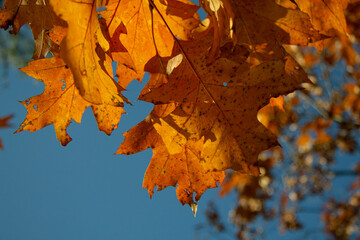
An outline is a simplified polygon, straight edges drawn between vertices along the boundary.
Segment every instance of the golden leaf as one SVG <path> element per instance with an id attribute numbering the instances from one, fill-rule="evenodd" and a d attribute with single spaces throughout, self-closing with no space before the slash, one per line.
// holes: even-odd
<path id="1" fill-rule="evenodd" d="M 71 71 L 60 58 L 48 58 L 30 62 L 28 66 L 21 69 L 25 73 L 45 83 L 45 89 L 43 93 L 21 102 L 28 110 L 27 115 L 24 121 L 16 132 L 27 130 L 33 132 L 53 123 L 57 138 L 64 146 L 72 140 L 66 131 L 72 120 L 80 124 L 82 115 L 86 108 L 90 106 L 92 107 L 99 129 L 109 135 L 115 127 L 116 128 L 121 116 L 125 111 L 121 108 L 108 105 L 93 105 L 86 101 L 80 96 L 76 87 L 75 88 L 73 77 Z"/>
<path id="2" fill-rule="evenodd" d="M 56 0 L 49 0 L 57 15 L 58 15 L 68 23 L 68 29 L 67 34 L 61 44 L 61 57 L 70 68 L 74 76 L 75 84 L 83 98 L 89 102 L 95 104 L 106 104 L 116 106 L 122 106 L 128 101 L 121 93 L 124 89 L 118 85 L 112 77 L 112 71 L 111 60 L 104 55 L 106 50 L 100 47 L 110 47 L 102 33 L 96 12 L 95 2 L 91 0 L 86 0 L 81 2 Z"/>
<path id="3" fill-rule="evenodd" d="M 221 184 L 225 177 L 225 173 L 221 171 L 219 172 L 209 172 L 207 169 L 207 163 L 197 156 L 190 145 L 184 145 L 175 150 L 170 147 L 171 145 L 176 146 L 175 139 L 165 138 L 158 133 L 159 129 L 155 128 L 164 128 L 164 132 L 172 129 L 165 123 L 158 124 L 157 122 L 161 120 L 155 114 L 151 114 L 149 119 L 140 123 L 128 132 L 124 134 L 125 138 L 116 154 L 133 154 L 151 147 L 154 151 L 152 159 L 146 171 L 143 184 L 144 188 L 148 189 L 151 198 L 153 194 L 155 185 L 159 191 L 169 186 L 174 186 L 177 184 L 176 194 L 181 204 L 194 204 L 193 195 L 196 192 L 195 201 L 199 201 L 202 194 L 209 188 L 217 187 L 217 182 Z"/>

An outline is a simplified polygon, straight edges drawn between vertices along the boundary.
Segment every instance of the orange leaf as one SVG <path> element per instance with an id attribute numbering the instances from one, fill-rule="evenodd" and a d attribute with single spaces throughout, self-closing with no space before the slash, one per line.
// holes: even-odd
<path id="1" fill-rule="evenodd" d="M 125 138 L 116 154 L 133 154 L 151 147 L 153 150 L 153 156 L 145 174 L 143 185 L 149 191 L 150 197 L 153 195 L 155 185 L 159 191 L 169 186 L 173 186 L 177 185 L 176 193 L 179 200 L 182 204 L 187 204 L 191 205 L 193 202 L 193 193 L 196 193 L 195 201 L 198 201 L 203 193 L 209 188 L 217 187 L 217 181 L 221 184 L 225 177 L 225 172 L 209 172 L 206 161 L 198 156 L 192 145 L 198 144 L 194 142 L 182 146 L 178 145 L 176 141 L 182 141 L 181 136 L 175 138 L 160 136 L 158 132 L 162 130 L 157 128 L 163 128 L 164 131 L 169 131 L 169 135 L 173 130 L 165 122 L 157 123 L 161 120 L 152 113 L 151 117 L 143 121 L 133 128 L 128 132 L 124 134 Z"/>
<path id="2" fill-rule="evenodd" d="M 61 144 L 65 146 L 71 139 L 66 130 L 72 119 L 76 122 L 80 123 L 83 112 L 87 107 L 92 106 L 94 114 L 100 130 L 104 131 L 106 134 L 110 134 L 112 130 L 116 128 L 122 113 L 126 112 L 121 108 L 108 105 L 92 105 L 86 101 L 79 95 L 78 91 L 74 85 L 74 81 L 70 70 L 60 58 L 48 58 L 30 62 L 28 66 L 21 69 L 30 76 L 40 80 L 45 83 L 45 89 L 43 93 L 21 102 L 27 108 L 28 112 L 24 121 L 16 132 L 27 130 L 34 132 L 50 124 L 54 125 L 56 135 Z"/>
<path id="3" fill-rule="evenodd" d="M 348 4 L 348 0 L 295 0 L 300 10 L 308 14 L 314 27 L 322 33 L 331 36 L 338 36 L 341 43 L 343 57 L 348 61 L 349 65 L 354 65 L 357 54 L 353 48 L 353 44 L 350 40 L 348 36 L 346 19 L 344 12 Z M 326 41 L 327 46 L 335 41 Z"/>
<path id="4" fill-rule="evenodd" d="M 222 184 L 220 192 L 220 196 L 224 196 L 228 194 L 230 191 L 236 187 L 241 183 L 245 185 L 249 183 L 253 180 L 252 176 L 245 174 L 237 173 L 233 173 L 227 181 Z"/>
<path id="5" fill-rule="evenodd" d="M 328 35 L 333 35 L 335 30 L 342 34 L 347 35 L 347 31 L 346 20 L 344 15 L 344 11 L 347 5 L 348 0 L 295 0 L 300 10 L 308 14 L 312 23 L 316 29 Z"/>
<path id="6" fill-rule="evenodd" d="M 61 44 L 61 56 L 65 62 L 70 68 L 74 76 L 74 82 L 82 97 L 89 102 L 95 104 L 104 104 L 116 106 L 123 106 L 127 100 L 121 93 L 124 89 L 118 85 L 112 77 L 111 59 L 104 54 L 109 49 L 109 45 L 104 36 L 98 20 L 96 12 L 95 1 L 91 0 L 86 0 L 81 2 L 56 0 L 49 0 L 57 15 L 58 15 L 68 23 L 68 29 L 67 34 Z"/>
<path id="7" fill-rule="evenodd" d="M 216 149 L 229 150 L 233 145 L 233 154 L 237 156 L 234 160 L 229 156 L 221 161 L 221 165 L 210 153 L 209 169 L 223 170 L 229 168 L 245 171 L 244 162 L 251 166 L 256 162 L 257 156 L 260 152 L 277 144 L 276 137 L 257 120 L 257 111 L 269 102 L 271 97 L 285 94 L 298 88 L 298 84 L 304 79 L 297 79 L 298 71 L 293 69 L 293 78 L 286 78 L 287 70 L 283 60 L 273 61 L 261 64 L 252 68 L 248 64 L 233 61 L 227 58 L 219 58 L 207 67 L 206 52 L 211 46 L 211 40 L 206 35 L 198 42 L 181 42 L 182 48 L 185 52 L 188 59 L 183 61 L 168 77 L 168 82 L 164 81 L 162 86 L 158 80 L 164 75 L 161 71 L 161 66 L 155 66 L 159 60 L 155 58 L 153 65 L 149 64 L 149 69 L 151 77 L 140 98 L 155 104 L 176 102 L 180 105 L 176 114 L 171 115 L 176 126 L 173 133 L 177 135 L 176 130 L 187 133 L 185 139 L 194 139 L 198 140 L 203 137 Z M 174 52 L 175 56 L 179 52 Z M 211 152 L 215 150 L 206 150 Z"/>
<path id="8" fill-rule="evenodd" d="M 148 60 L 158 54 L 162 56 L 170 56 L 174 43 L 174 39 L 165 24 L 164 19 L 175 35 L 175 36 L 181 39 L 188 40 L 191 36 L 191 32 L 199 23 L 199 17 L 197 13 L 198 6 L 189 1 L 183 0 L 170 0 L 170 1 L 156 0 L 152 1 L 157 9 L 151 9 L 149 0 L 110 0 L 106 10 L 101 14 L 106 20 L 108 27 L 110 36 L 114 44 L 121 45 L 128 51 L 119 55 L 114 55 L 115 59 L 119 64 L 123 64 L 131 68 L 137 73 L 137 79 L 141 80 L 144 73 L 144 67 Z M 123 24 L 123 29 L 119 32 L 119 26 Z M 117 73 L 122 78 L 121 73 Z M 157 11 L 160 11 L 161 17 Z"/>
<path id="9" fill-rule="evenodd" d="M 50 31 L 51 31 L 55 24 L 60 25 L 64 25 L 56 16 L 49 5 L 49 0 L 43 0 L 42 1 L 36 0 L 24 0 L 18 1 L 10 0 L 6 0 L 4 4 L 5 9 L 1 10 L 0 15 L 0 26 L 6 30 L 11 23 L 12 27 L 11 33 L 17 34 L 21 27 L 25 24 L 29 24 L 31 28 L 33 34 L 35 46 L 32 58 L 37 59 L 46 57 L 47 54 L 55 45 L 49 36 Z"/>
<path id="10" fill-rule="evenodd" d="M 173 57 L 161 58 L 157 56 L 147 64 L 146 70 L 150 72 L 151 78 L 142 92 L 140 99 L 156 104 L 154 111 L 149 117 L 125 134 L 125 140 L 118 150 L 117 154 L 132 154 L 151 147 L 154 151 L 154 155 L 147 172 L 144 182 L 144 187 L 152 189 L 156 185 L 162 189 L 166 186 L 177 183 L 184 188 L 179 179 L 188 178 L 187 171 L 176 172 L 165 178 L 161 174 L 165 164 L 169 166 L 168 170 L 172 171 L 173 162 L 187 166 L 200 166 L 192 172 L 193 176 L 201 177 L 206 173 L 211 173 L 231 168 L 247 174 L 258 175 L 258 170 L 256 165 L 258 153 L 277 144 L 277 138 L 256 119 L 258 109 L 269 103 L 270 97 L 285 94 L 298 88 L 298 84 L 307 79 L 291 58 L 266 62 L 253 67 L 245 61 L 248 55 L 248 51 L 239 51 L 243 56 L 233 58 L 231 52 L 237 51 L 242 47 L 226 48 L 222 49 L 221 57 L 207 66 L 207 50 L 212 47 L 211 31 L 204 32 L 198 41 L 188 42 L 180 41 L 181 48 L 175 48 L 173 52 L 174 57 L 182 53 L 184 58 L 178 66 L 167 73 L 165 67 Z M 178 192 L 178 198 L 183 203 L 191 203 L 192 199 L 186 197 Z M 171 175 L 177 176 L 177 180 L 171 179 Z"/>
<path id="11" fill-rule="evenodd" d="M 231 38 L 235 44 L 247 44 L 254 46 L 265 44 L 271 46 L 277 46 L 283 44 L 289 44 L 304 45 L 321 40 L 325 36 L 321 36 L 313 27 L 307 14 L 300 11 L 283 7 L 277 4 L 272 0 L 226 0 L 221 3 L 219 8 L 212 9 L 204 4 L 205 9 L 209 12 L 213 11 L 217 17 L 215 26 L 219 26 L 219 29 L 215 28 L 215 41 L 221 41 L 218 45 L 216 42 L 212 48 L 222 46 L 226 40 L 222 35 L 227 34 Z M 212 54 L 216 57 L 216 54 Z"/>

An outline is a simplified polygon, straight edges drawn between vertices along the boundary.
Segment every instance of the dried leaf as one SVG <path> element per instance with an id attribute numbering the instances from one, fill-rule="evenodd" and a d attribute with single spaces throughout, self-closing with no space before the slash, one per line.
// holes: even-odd
<path id="1" fill-rule="evenodd" d="M 180 65 L 183 59 L 183 55 L 182 54 L 178 54 L 178 55 L 174 57 L 169 60 L 167 65 L 166 72 L 167 75 L 170 75 L 174 69 Z"/>

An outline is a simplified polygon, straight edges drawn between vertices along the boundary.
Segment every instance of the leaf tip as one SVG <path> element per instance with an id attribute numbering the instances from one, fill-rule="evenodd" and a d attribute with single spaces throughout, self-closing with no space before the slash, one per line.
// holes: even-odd
<path id="1" fill-rule="evenodd" d="M 190 203 L 189 205 L 194 215 L 194 218 L 196 218 L 197 208 L 198 208 L 198 204 L 194 202 Z"/>

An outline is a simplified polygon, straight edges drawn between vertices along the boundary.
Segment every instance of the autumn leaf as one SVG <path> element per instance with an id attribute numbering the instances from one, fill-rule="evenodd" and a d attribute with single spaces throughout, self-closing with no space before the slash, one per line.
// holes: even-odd
<path id="1" fill-rule="evenodd" d="M 96 12 L 95 2 L 91 0 L 80 2 L 51 0 L 50 2 L 56 13 L 58 15 L 67 22 L 68 26 L 67 34 L 61 44 L 61 56 L 64 61 L 70 68 L 74 76 L 75 84 L 83 98 L 93 104 L 104 104 L 116 106 L 122 106 L 128 101 L 121 93 L 124 89 L 119 85 L 115 81 L 112 77 L 112 72 L 111 59 L 105 56 L 105 52 L 109 49 L 109 44 L 105 38 L 101 29 Z"/>
<path id="2" fill-rule="evenodd" d="M 199 6 L 187 0 L 94 0 L 72 1 L 50 0 L 6 0 L 4 7 L 0 12 L 0 25 L 4 28 L 12 27 L 15 34 L 25 22 L 31 25 L 35 41 L 34 59 L 44 58 L 50 50 L 53 57 L 30 62 L 22 71 L 46 84 L 43 93 L 22 102 L 29 112 L 17 132 L 28 130 L 33 132 L 53 123 L 56 134 L 63 146 L 72 140 L 66 130 L 72 120 L 79 123 L 85 109 L 91 107 L 100 130 L 109 135 L 116 128 L 124 111 L 121 107 L 129 101 L 121 94 L 133 79 L 141 80 L 146 71 L 152 76 L 138 98 L 156 105 L 148 117 L 125 134 L 125 140 L 118 149 L 117 154 L 132 154 L 151 147 L 154 154 L 145 175 L 143 187 L 152 195 L 156 185 L 158 190 L 177 185 L 177 195 L 180 202 L 194 206 L 206 189 L 215 187 L 223 182 L 225 175 L 224 170 L 231 169 L 236 170 L 248 179 L 254 179 L 259 173 L 258 154 L 278 144 L 276 136 L 257 120 L 258 111 L 268 104 L 282 108 L 283 104 L 282 96 L 301 88 L 300 84 L 309 81 L 305 72 L 292 56 L 287 53 L 283 45 L 295 45 L 308 46 L 325 38 L 335 30 L 343 37 L 347 34 L 343 11 L 348 2 L 344 0 L 328 1 L 220 0 L 200 0 L 200 6 L 210 15 L 201 24 L 197 13 Z M 319 125 L 315 133 L 325 141 L 330 138 Z M 303 139 L 299 139 L 299 147 L 308 146 L 309 138 L 303 134 Z M 358 105 L 356 101 L 349 98 L 348 105 Z M 329 22 L 319 19 L 320 15 L 328 17 Z M 117 81 L 113 79 L 115 65 Z"/>
<path id="3" fill-rule="evenodd" d="M 217 57 L 219 53 L 219 49 L 222 45 L 225 42 L 229 39 L 232 39 L 235 45 L 237 43 L 234 34 L 233 26 L 235 17 L 232 6 L 230 4 L 229 0 L 202 0 L 198 2 L 202 8 L 208 13 L 209 17 L 212 21 L 214 29 L 214 39 L 212 48 L 209 54 L 210 61 Z M 202 23 L 205 24 L 205 22 Z"/>
<path id="4" fill-rule="evenodd" d="M 10 115 L 5 117 L 0 117 L 0 128 L 3 128 L 10 127 L 10 126 L 9 122 L 8 124 L 9 120 L 14 116 Z M 1 138 L 0 139 L 0 149 L 4 149 L 4 146 L 3 146 Z"/>
<path id="5" fill-rule="evenodd" d="M 242 1 L 231 0 L 234 11 L 238 18 L 234 20 L 235 34 L 237 38 L 237 43 L 247 43 L 252 45 L 271 42 L 275 42 L 282 44 L 308 45 L 309 43 L 321 40 L 322 36 L 314 29 L 307 15 L 300 11 L 291 9 L 284 8 L 270 0 Z"/>
<path id="6" fill-rule="evenodd" d="M 224 37 L 216 35 L 223 34 L 229 34 L 229 36 L 235 44 L 249 44 L 256 52 L 258 47 L 264 44 L 267 45 L 269 50 L 274 47 L 284 44 L 308 45 L 310 43 L 318 41 L 324 38 L 318 31 L 314 29 L 307 14 L 297 10 L 285 8 L 277 4 L 271 0 L 245 0 L 241 1 L 235 0 L 227 0 L 223 2 L 223 6 L 217 10 L 217 14 L 230 17 L 231 21 L 214 24 L 222 26 L 223 30 L 220 32 L 215 31 L 215 39 L 224 39 Z M 218 44 L 214 44 L 213 48 L 220 48 L 225 42 L 221 42 Z M 218 55 L 213 54 L 215 58 Z"/>
<path id="7" fill-rule="evenodd" d="M 348 83 L 344 88 L 347 94 L 342 103 L 342 106 L 343 110 L 347 111 L 351 111 L 358 112 L 360 111 L 360 97 L 359 99 L 360 91 L 360 87 L 356 84 L 352 83 Z"/>
<path id="8" fill-rule="evenodd" d="M 57 138 L 64 146 L 72 140 L 66 131 L 72 120 L 80 124 L 82 115 L 86 108 L 91 106 L 100 130 L 109 135 L 113 129 L 116 129 L 121 116 L 125 111 L 121 108 L 108 105 L 93 105 L 83 99 L 75 86 L 71 71 L 60 58 L 53 57 L 30 62 L 28 66 L 20 69 L 29 75 L 45 83 L 45 89 L 43 93 L 21 102 L 27 108 L 28 112 L 24 121 L 16 132 L 27 130 L 33 132 L 53 123 Z"/>
<path id="9" fill-rule="evenodd" d="M 259 191 L 266 188 L 272 180 L 271 172 L 271 168 L 275 165 L 275 158 L 272 156 L 268 156 L 260 158 L 259 165 L 262 174 L 258 176 L 254 176 L 237 172 L 231 173 L 224 183 L 223 183 L 219 192 L 220 196 L 224 196 L 228 194 L 233 188 L 238 188 L 244 198 L 247 197 L 256 197 Z M 277 152 L 281 148 L 277 147 L 271 150 Z"/>
<path id="10" fill-rule="evenodd" d="M 219 149 L 224 138 L 229 138 L 228 143 L 223 145 L 223 149 L 230 152 L 229 147 L 238 148 L 235 160 L 228 158 L 222 159 L 223 165 L 218 162 L 208 163 L 209 170 L 223 170 L 229 168 L 241 170 L 243 166 L 242 161 L 252 166 L 256 161 L 258 153 L 277 144 L 276 137 L 258 122 L 256 116 L 259 109 L 269 103 L 269 99 L 280 94 L 285 94 L 299 88 L 299 84 L 305 79 L 294 77 L 300 73 L 296 66 L 292 66 L 292 81 L 288 81 L 285 60 L 270 61 L 251 68 L 248 63 L 233 61 L 227 58 L 219 58 L 211 65 L 207 66 L 206 54 L 211 45 L 211 39 L 206 35 L 198 42 L 181 42 L 182 49 L 186 55 L 187 60 L 183 60 L 181 64 L 168 77 L 168 83 L 163 84 L 159 87 L 157 82 L 163 74 L 154 66 L 152 70 L 158 73 L 151 73 L 151 78 L 139 99 L 151 102 L 155 104 L 175 102 L 180 104 L 181 113 L 172 116 L 177 127 L 188 134 L 187 139 L 193 138 L 199 140 L 204 136 L 205 140 L 211 139 L 214 148 Z M 239 59 L 236 61 L 245 61 Z"/>
<path id="11" fill-rule="evenodd" d="M 8 8 L 0 9 L 0 27 L 6 30 L 11 26 L 15 16 L 17 8 L 13 7 L 6 7 Z M 14 2 L 16 1 L 11 1 Z"/>
<path id="12" fill-rule="evenodd" d="M 337 36 L 342 44 L 342 51 L 345 58 L 349 63 L 350 65 L 354 65 L 357 53 L 355 51 L 349 38 L 347 31 L 347 27 L 346 20 L 344 12 L 348 4 L 348 0 L 303 0 L 299 1 L 297 0 L 296 3 L 300 10 L 308 14 L 312 23 L 314 27 L 322 33 L 331 36 Z M 330 44 L 325 42 L 325 45 L 329 45 L 333 43 L 330 40 Z M 318 44 L 314 45 L 317 46 Z"/>
<path id="13" fill-rule="evenodd" d="M 194 203 L 193 194 L 196 192 L 195 201 L 199 201 L 200 197 L 207 189 L 217 187 L 217 183 L 221 184 L 225 177 L 225 172 L 209 172 L 206 161 L 200 158 L 194 150 L 193 145 L 198 144 L 195 142 L 182 146 L 176 146 L 176 138 L 170 140 L 172 128 L 165 122 L 157 117 L 154 111 L 147 119 L 131 129 L 130 131 L 124 134 L 125 140 L 121 145 L 116 153 L 119 154 L 133 154 L 144 150 L 151 147 L 154 151 L 153 156 L 144 176 L 143 187 L 147 189 L 151 197 L 154 191 L 154 187 L 157 186 L 157 190 L 159 191 L 169 186 L 173 186 L 177 185 L 176 193 L 179 201 L 183 204 L 189 204 L 190 206 Z M 169 136 L 165 137 L 160 135 L 158 131 L 163 132 L 169 131 Z M 171 149 L 172 144 L 176 149 Z M 163 127 L 163 131 L 158 129 Z"/>
<path id="14" fill-rule="evenodd" d="M 10 115 L 5 117 L 0 117 L 0 128 L 9 127 L 10 127 L 10 126 L 9 122 L 8 124 L 9 120 L 14 116 Z"/>
<path id="15" fill-rule="evenodd" d="M 31 28 L 34 39 L 34 50 L 32 58 L 37 59 L 44 58 L 51 49 L 55 47 L 55 43 L 51 39 L 48 34 L 52 31 L 55 22 L 59 25 L 64 25 L 56 16 L 49 5 L 49 0 L 38 1 L 40 0 L 6 0 L 4 4 L 5 8 L 0 11 L 0 26 L 6 30 L 10 25 L 12 26 L 11 33 L 17 34 L 21 27 L 25 24 L 29 24 Z"/>
<path id="16" fill-rule="evenodd" d="M 258 153 L 277 144 L 276 137 L 257 120 L 257 112 L 260 108 L 269 103 L 271 97 L 287 93 L 299 88 L 299 84 L 304 80 L 299 67 L 292 65 L 291 59 L 285 58 L 281 60 L 265 62 L 256 66 L 247 63 L 248 50 L 240 45 L 233 48 L 223 48 L 222 56 L 210 65 L 207 65 L 207 54 L 212 45 L 211 32 L 204 32 L 203 37 L 196 42 L 192 41 L 179 41 L 180 47 L 174 49 L 173 57 L 167 58 L 156 57 L 149 62 L 145 69 L 150 72 L 151 77 L 147 85 L 142 92 L 140 99 L 156 104 L 153 113 L 145 120 L 125 134 L 125 141 L 118 150 L 117 154 L 131 154 L 151 147 L 155 152 L 150 166 L 163 165 L 163 161 L 167 161 L 172 156 L 187 156 L 191 153 L 192 158 L 186 161 L 192 165 L 201 164 L 201 172 L 211 173 L 231 168 L 240 172 L 255 175 L 259 175 L 256 165 Z M 174 185 L 169 183 L 163 185 L 157 180 L 161 170 L 150 173 L 153 167 L 149 167 L 147 176 L 144 181 L 144 187 L 163 186 Z M 161 142 L 161 145 L 155 144 L 138 145 L 137 142 L 143 142 L 144 137 L 152 139 L 162 139 L 149 141 L 153 143 Z M 162 106 L 173 106 L 163 111 L 158 111 L 158 107 Z M 243 55 L 233 58 L 231 54 L 232 50 Z M 166 156 L 162 159 L 158 156 L 158 152 Z M 171 65 L 171 71 L 162 68 Z M 178 196 L 180 201 L 184 204 L 184 199 Z M 178 60 L 180 53 L 184 59 Z M 189 199 L 185 203 L 192 203 Z M 151 181 L 151 185 L 145 184 Z M 288 59 L 291 63 L 287 65 Z"/>
<path id="17" fill-rule="evenodd" d="M 143 76 L 145 64 L 153 57 L 158 54 L 161 56 L 170 56 L 174 45 L 174 39 L 168 28 L 170 28 L 177 38 L 186 40 L 191 38 L 191 31 L 199 25 L 199 17 L 196 13 L 199 7 L 191 2 L 186 0 L 171 0 L 167 1 L 159 0 L 152 1 L 144 0 L 124 0 L 120 1 L 114 0 L 110 0 L 107 6 L 107 10 L 101 14 L 106 20 L 112 42 L 116 45 L 122 45 L 127 51 L 119 55 L 113 55 L 115 61 L 131 68 L 137 75 L 136 79 L 141 80 Z M 124 27 L 118 32 L 121 25 Z M 118 72 L 119 77 L 122 77 L 120 72 Z"/>
<path id="18" fill-rule="evenodd" d="M 281 110 L 282 114 L 287 114 L 285 113 L 284 104 L 284 97 L 285 96 L 281 95 L 279 97 L 275 98 L 271 98 L 269 104 L 265 106 L 258 111 L 257 117 L 259 121 L 260 122 L 268 129 L 273 133 L 278 136 L 280 126 L 277 125 L 279 124 L 274 124 L 272 120 L 275 118 L 278 120 L 282 119 L 279 116 L 275 115 L 277 110 Z"/>
<path id="19" fill-rule="evenodd" d="M 348 0 L 294 0 L 301 11 L 308 14 L 310 18 L 311 22 L 316 29 L 322 32 L 327 35 L 334 35 L 335 33 L 334 31 L 338 32 L 342 34 L 347 35 L 347 30 L 346 21 L 345 17 L 344 12 L 348 3 Z"/>

